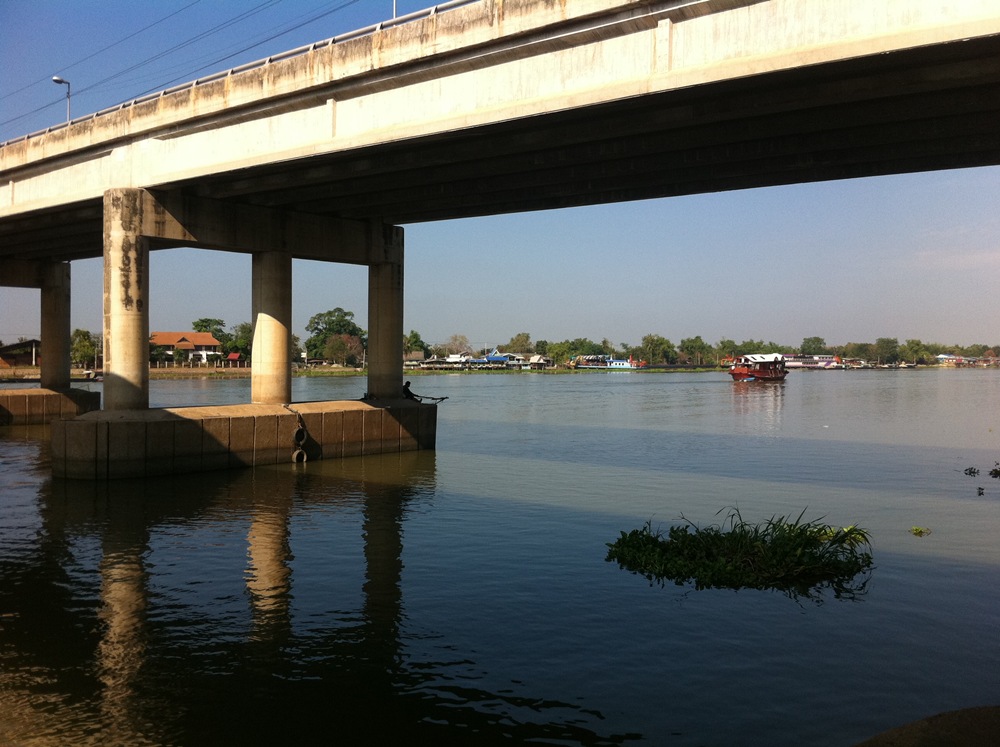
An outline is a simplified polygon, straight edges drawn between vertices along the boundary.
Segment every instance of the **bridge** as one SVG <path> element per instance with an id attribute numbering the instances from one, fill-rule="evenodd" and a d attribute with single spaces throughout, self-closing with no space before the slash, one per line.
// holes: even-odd
<path id="1" fill-rule="evenodd" d="M 105 411 L 131 413 L 148 410 L 149 250 L 181 246 L 251 253 L 252 258 L 252 404 L 284 407 L 290 400 L 291 261 L 309 259 L 365 265 L 369 273 L 369 393 L 373 402 L 396 402 L 402 394 L 403 224 L 805 182 L 1000 164 L 1000 9 L 994 0 L 953 0 L 949 3 L 879 0 L 454 0 L 419 13 L 213 75 L 0 145 L 0 285 L 42 289 L 42 387 L 59 392 L 69 388 L 69 264 L 76 259 L 104 256 Z M 433 444 L 433 435 L 415 435 L 412 443 Z"/>

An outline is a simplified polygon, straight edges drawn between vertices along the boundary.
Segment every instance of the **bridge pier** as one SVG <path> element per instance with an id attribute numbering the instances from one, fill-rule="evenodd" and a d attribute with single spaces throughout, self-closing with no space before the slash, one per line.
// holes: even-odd
<path id="1" fill-rule="evenodd" d="M 116 189 L 104 193 L 104 410 L 144 410 L 149 408 L 149 309 L 148 270 L 149 238 L 143 235 L 144 190 Z"/>
<path id="2" fill-rule="evenodd" d="M 251 353 L 251 401 L 256 404 L 287 404 L 291 402 L 291 362 L 290 358 L 292 303 L 292 259 L 290 254 L 273 251 L 254 253 L 252 263 L 252 293 L 253 339 Z"/>
<path id="3" fill-rule="evenodd" d="M 0 260 L 0 286 L 40 289 L 41 333 L 40 389 L 0 389 L 0 425 L 42 424 L 96 410 L 100 408 L 100 393 L 71 389 L 70 322 L 71 272 L 69 262 L 17 259 Z"/>
<path id="4" fill-rule="evenodd" d="M 369 300 L 368 307 L 369 327 L 368 362 L 369 396 L 375 399 L 391 399 L 402 397 L 403 323 L 403 238 L 401 230 L 385 226 L 383 244 L 385 250 L 382 261 L 369 263 Z"/>
<path id="5" fill-rule="evenodd" d="M 41 349 L 40 382 L 42 388 L 60 392 L 69 390 L 71 378 L 71 352 L 70 348 L 71 334 L 70 300 L 71 296 L 71 274 L 69 262 L 48 262 L 42 267 L 41 290 Z"/>
<path id="6" fill-rule="evenodd" d="M 236 207 L 172 192 L 157 193 L 141 189 L 112 189 L 104 194 L 104 319 L 105 353 L 104 410 L 53 426 L 53 472 L 62 477 L 97 479 L 162 475 L 296 461 L 434 448 L 436 433 L 436 406 L 410 403 L 402 399 L 403 315 L 403 229 L 375 222 L 350 221 L 249 206 Z M 253 326 L 251 404 L 219 407 L 149 410 L 149 253 L 152 248 L 187 246 L 251 253 Z M 364 402 L 291 403 L 292 258 L 363 264 L 369 268 L 369 398 Z M 66 311 L 64 323 L 68 331 L 68 292 L 53 268 L 46 303 Z"/>

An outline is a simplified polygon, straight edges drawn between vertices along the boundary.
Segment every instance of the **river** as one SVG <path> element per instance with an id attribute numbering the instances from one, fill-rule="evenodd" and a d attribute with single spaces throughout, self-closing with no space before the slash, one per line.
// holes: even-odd
<path id="1" fill-rule="evenodd" d="M 988 475 L 1000 458 L 1000 374 L 995 370 L 794 371 L 783 384 L 734 384 L 722 373 L 447 374 L 413 377 L 416 393 L 449 398 L 439 406 L 438 450 L 108 484 L 52 480 L 45 427 L 0 427 L 0 745 L 434 744 L 439 745 L 851 745 L 886 729 L 947 710 L 1000 703 L 1000 481 Z M 606 561 L 607 543 L 642 524 L 719 523 L 731 506 L 752 522 L 798 513 L 838 526 L 858 524 L 871 532 L 875 568 L 856 598 L 796 597 L 774 591 L 696 590 L 690 586 L 659 586 Z M 249 381 L 151 381 L 154 407 L 249 401 Z M 359 398 L 366 379 L 297 378 L 294 400 Z"/>

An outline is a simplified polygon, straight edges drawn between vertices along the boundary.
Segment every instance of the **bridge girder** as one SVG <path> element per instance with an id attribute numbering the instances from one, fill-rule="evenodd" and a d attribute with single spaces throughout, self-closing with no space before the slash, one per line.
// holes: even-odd
<path id="1" fill-rule="evenodd" d="M 349 235 L 351 223 L 402 224 L 801 183 L 1000 164 L 1000 36 L 987 36 L 728 80 L 351 150 L 221 173 L 213 176 L 150 186 L 151 190 L 172 200 L 200 200 L 251 220 L 255 210 L 295 213 L 307 224 L 325 218 Z M 0 257 L 64 260 L 100 256 L 102 230 L 99 200 L 0 220 Z"/>

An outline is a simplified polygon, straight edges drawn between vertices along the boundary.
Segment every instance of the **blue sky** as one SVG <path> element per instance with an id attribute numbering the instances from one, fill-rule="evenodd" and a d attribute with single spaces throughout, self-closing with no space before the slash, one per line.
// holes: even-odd
<path id="1" fill-rule="evenodd" d="M 700 334 L 705 341 L 761 339 L 797 346 L 804 337 L 821 336 L 830 344 L 874 341 L 877 337 L 919 338 L 927 342 L 1000 344 L 1000 210 L 1000 168 L 994 167 L 754 190 L 411 226 L 406 227 L 405 326 L 433 344 L 463 334 L 476 346 L 501 344 L 520 332 L 551 341 L 582 337 L 634 345 L 651 332 L 674 341 Z M 152 91 L 392 18 L 393 0 L 0 0 L 0 142 L 65 120 L 65 88 L 50 81 L 55 74 L 71 81 L 73 116 L 80 116 Z M 184 330 L 199 317 L 220 317 L 230 326 L 249 319 L 250 257 L 181 249 L 153 253 L 151 260 L 151 325 L 154 330 Z M 302 336 L 309 316 L 338 306 L 352 311 L 363 328 L 367 320 L 367 274 L 363 268 L 301 261 L 294 266 L 293 332 Z M 100 259 L 73 263 L 72 327 L 101 331 L 102 273 Z M 0 288 L 0 341 L 39 335 L 38 291 Z M 396 0 L 399 16 L 427 7 L 426 1 Z"/>

